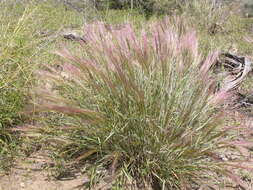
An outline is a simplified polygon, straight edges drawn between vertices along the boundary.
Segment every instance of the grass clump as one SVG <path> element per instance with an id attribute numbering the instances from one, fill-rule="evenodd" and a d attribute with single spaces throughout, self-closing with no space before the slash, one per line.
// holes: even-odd
<path id="1" fill-rule="evenodd" d="M 9 154 L 11 149 L 16 146 L 9 146 L 16 143 L 16 138 L 10 134 L 9 127 L 20 124 L 23 120 L 19 113 L 22 109 L 25 102 L 25 97 L 26 87 L 30 80 L 31 71 L 29 72 L 31 68 L 29 57 L 32 53 L 31 47 L 36 44 L 32 37 L 31 31 L 29 31 L 30 27 L 30 20 L 33 13 L 29 6 L 25 7 L 17 6 L 15 14 L 12 11 L 14 4 L 9 2 L 0 2 L 0 31 L 1 35 L 0 50 L 0 116 L 0 153 L 1 157 Z"/>
<path id="2" fill-rule="evenodd" d="M 85 26 L 85 43 L 80 46 L 81 50 L 77 56 L 65 49 L 58 52 L 64 59 L 61 66 L 63 71 L 59 73 L 52 67 L 50 72 L 43 71 L 39 74 L 50 82 L 55 81 L 53 90 L 38 90 L 40 97 L 47 101 L 44 105 L 37 107 L 38 111 L 48 110 L 63 113 L 70 116 L 69 121 L 64 123 L 64 127 L 57 130 L 58 136 L 50 138 L 63 143 L 61 155 L 68 159 L 73 159 L 77 161 L 88 160 L 94 164 L 90 185 L 94 187 L 97 182 L 93 177 L 104 178 L 111 176 L 110 181 L 120 188 L 126 188 L 127 183 L 135 184 L 139 187 L 149 184 L 155 189 L 193 189 L 195 184 L 200 184 L 203 179 L 210 178 L 214 179 L 217 173 L 229 176 L 241 185 L 241 181 L 225 167 L 226 163 L 219 159 L 217 155 L 220 149 L 226 147 L 225 142 L 229 141 L 230 134 L 221 127 L 221 120 L 217 111 L 219 107 L 218 103 L 227 97 L 227 92 L 221 90 L 219 94 L 213 95 L 213 82 L 207 74 L 216 57 L 215 53 L 204 60 L 198 49 L 198 42 L 195 31 L 183 26 L 180 20 L 174 25 L 166 20 L 150 25 L 149 29 L 136 34 L 131 26 L 127 24 L 123 27 L 108 30 L 105 24 L 101 23 L 90 24 Z"/>
<path id="3" fill-rule="evenodd" d="M 0 155 L 3 159 L 7 155 L 11 154 L 12 150 L 16 148 L 16 145 L 19 138 L 16 133 L 12 133 L 10 129 L 15 126 L 24 124 L 25 118 L 20 115 L 29 98 L 28 94 L 29 90 L 34 84 L 33 70 L 42 62 L 47 62 L 48 64 L 53 60 L 53 56 L 47 54 L 56 45 L 52 44 L 59 38 L 58 31 L 72 24 L 80 26 L 82 22 L 74 11 L 65 11 L 64 6 L 62 5 L 54 6 L 57 4 L 50 1 L 41 3 L 34 1 L 0 1 L 0 31 L 1 35 L 0 48 Z M 39 34 L 45 33 L 49 36 L 47 38 Z M 0 164 L 2 166 L 5 164 Z"/>

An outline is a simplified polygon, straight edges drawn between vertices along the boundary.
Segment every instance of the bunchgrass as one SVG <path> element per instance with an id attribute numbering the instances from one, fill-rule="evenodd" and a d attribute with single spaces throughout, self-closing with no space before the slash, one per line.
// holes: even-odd
<path id="1" fill-rule="evenodd" d="M 128 185 L 146 189 L 149 185 L 155 189 L 192 189 L 199 184 L 213 182 L 221 176 L 228 176 L 241 186 L 245 184 L 225 166 L 247 168 L 231 163 L 224 162 L 218 155 L 228 147 L 235 147 L 233 143 L 228 143 L 233 132 L 223 129 L 220 106 L 228 95 L 226 91 L 222 91 L 218 94 L 212 94 L 214 82 L 208 72 L 216 57 L 216 53 L 209 55 L 213 49 L 228 50 L 231 45 L 236 44 L 240 52 L 252 54 L 252 45 L 243 41 L 243 37 L 249 34 L 252 20 L 240 17 L 229 9 L 206 1 L 195 0 L 181 6 L 183 20 L 174 19 L 157 22 L 157 17 L 153 16 L 148 20 L 136 10 L 102 10 L 104 11 L 92 10 L 96 18 L 105 22 L 86 25 L 84 29 L 86 43 L 79 46 L 70 42 L 68 46 L 71 51 L 65 49 L 57 53 L 63 57 L 62 64 L 50 67 L 51 63 L 55 60 L 55 56 L 49 53 L 53 49 L 62 41 L 61 31 L 77 29 L 92 16 L 84 12 L 78 12 L 56 1 L 13 1 L 0 1 L 0 8 L 0 129 L 0 168 L 8 167 L 14 150 L 19 148 L 17 144 L 18 134 L 11 132 L 12 126 L 22 125 L 25 119 L 20 114 L 30 98 L 28 94 L 30 87 L 44 84 L 43 89 L 35 99 L 39 100 L 38 110 L 61 112 L 61 114 L 42 114 L 44 120 L 49 120 L 52 128 L 38 128 L 42 134 L 39 136 L 62 146 L 58 154 L 54 155 L 56 162 L 56 176 L 62 176 L 68 169 L 61 165 L 67 158 L 77 163 L 87 161 L 93 164 L 90 168 L 90 188 L 98 187 L 101 179 L 115 185 L 115 189 L 129 189 Z M 51 72 L 40 71 L 38 84 L 34 79 L 33 71 L 40 67 L 43 63 Z M 30 133 L 24 146 L 30 152 L 29 142 L 34 134 Z M 193 26 L 196 31 L 186 27 L 184 23 Z M 197 33 L 200 40 L 198 46 Z M 34 141 L 30 144 L 39 144 Z M 134 26 L 127 24 L 132 22 Z"/>
<path id="2" fill-rule="evenodd" d="M 20 114 L 30 98 L 28 94 L 30 88 L 35 84 L 33 76 L 33 70 L 39 66 L 42 62 L 50 64 L 54 58 L 48 52 L 55 47 L 54 41 L 55 43 L 61 36 L 57 32 L 66 27 L 71 27 L 73 23 L 78 28 L 83 22 L 76 12 L 65 10 L 63 5 L 59 5 L 50 1 L 41 3 L 34 1 L 21 1 L 19 2 L 10 0 L 12 1 L 0 1 L 0 32 L 1 36 L 0 47 L 0 158 L 0 168 L 5 167 L 6 160 L 5 157 L 9 158 L 12 150 L 16 148 L 17 140 L 19 139 L 16 133 L 11 132 L 11 128 L 18 125 L 21 125 L 26 120 Z M 48 34 L 48 37 L 43 37 L 42 33 Z"/>
<path id="3" fill-rule="evenodd" d="M 51 140 L 62 144 L 61 156 L 76 162 L 87 161 L 92 162 L 91 172 L 90 187 L 95 188 L 101 179 L 105 179 L 119 188 L 128 189 L 128 184 L 147 189 L 149 185 L 154 189 L 193 189 L 196 185 L 206 183 L 210 184 L 221 176 L 228 176 L 238 184 L 244 187 L 243 181 L 225 166 L 237 167 L 234 163 L 228 163 L 219 158 L 219 151 L 233 147 L 229 142 L 232 132 L 223 128 L 220 106 L 229 95 L 228 91 L 221 90 L 218 94 L 214 94 L 214 82 L 208 74 L 217 57 L 217 53 L 212 53 L 206 58 L 202 57 L 198 44 L 196 32 L 190 28 L 186 27 L 180 19 L 167 19 L 152 24 L 146 29 L 137 34 L 131 25 L 126 24 L 118 28 L 108 29 L 106 24 L 99 22 L 85 26 L 85 43 L 81 43 L 79 50 L 74 53 L 64 49 L 56 53 L 63 57 L 60 72 L 53 67 L 37 73 L 42 82 L 51 83 L 51 89 L 37 89 L 37 93 L 43 101 L 43 105 L 35 105 L 35 111 L 48 111 L 64 113 L 69 120 L 63 123 L 58 129 L 57 136 L 52 136 Z"/>
<path id="4" fill-rule="evenodd" d="M 25 101 L 25 97 L 24 94 L 26 90 L 25 87 L 29 81 L 31 72 L 29 72 L 31 66 L 29 63 L 29 57 L 32 53 L 31 48 L 34 42 L 31 38 L 33 31 L 29 31 L 29 21 L 34 12 L 28 7 L 30 6 L 24 7 L 17 6 L 15 14 L 10 12 L 15 5 L 8 2 L 1 2 L 0 5 L 1 12 L 0 26 L 1 39 L 0 46 L 0 66 L 1 68 L 0 75 L 0 144 L 1 166 L 5 167 L 6 160 L 4 158 L 9 155 L 14 146 L 9 146 L 15 144 L 16 144 L 16 138 L 9 132 L 9 127 L 19 124 L 22 120 L 19 113 L 21 111 Z"/>

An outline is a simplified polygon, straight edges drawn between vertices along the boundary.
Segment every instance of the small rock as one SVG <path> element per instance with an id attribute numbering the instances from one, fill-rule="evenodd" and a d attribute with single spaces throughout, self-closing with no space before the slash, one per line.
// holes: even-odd
<path id="1" fill-rule="evenodd" d="M 23 189 L 25 186 L 25 185 L 22 181 L 22 183 L 20 183 L 20 185 Z"/>
<path id="2" fill-rule="evenodd" d="M 220 155 L 220 158 L 224 161 L 228 161 L 228 158 L 224 155 Z"/>

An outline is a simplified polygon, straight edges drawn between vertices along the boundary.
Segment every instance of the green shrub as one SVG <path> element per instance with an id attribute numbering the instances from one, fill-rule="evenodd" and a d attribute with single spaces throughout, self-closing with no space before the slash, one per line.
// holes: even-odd
<path id="1" fill-rule="evenodd" d="M 253 17 L 253 5 L 252 1 L 248 0 L 244 0 L 243 3 L 244 7 L 244 11 L 245 15 L 249 17 Z"/>
<path id="2" fill-rule="evenodd" d="M 229 176 L 242 186 L 242 181 L 226 168 L 227 162 L 218 159 L 219 151 L 229 146 L 230 132 L 222 128 L 222 120 L 219 116 L 219 104 L 228 96 L 226 91 L 222 91 L 214 96 L 211 90 L 214 82 L 209 77 L 208 71 L 218 54 L 210 55 L 204 62 L 200 56 L 196 34 L 192 29 L 185 28 L 180 21 L 174 25 L 170 24 L 167 19 L 162 22 L 151 25 L 147 31 L 142 31 L 138 37 L 130 25 L 125 25 L 118 29 L 113 29 L 109 31 L 104 23 L 96 23 L 85 26 L 85 36 L 86 44 L 82 44 L 81 51 L 77 56 L 65 49 L 57 53 L 65 59 L 62 64 L 63 72 L 59 73 L 52 68 L 50 72 L 40 71 L 38 77 L 56 86 L 48 90 L 44 88 L 36 92 L 45 101 L 43 105 L 35 105 L 38 111 L 52 111 L 63 113 L 70 118 L 57 131 L 58 135 L 50 138 L 63 143 L 61 155 L 76 161 L 88 160 L 94 164 L 91 171 L 98 178 L 104 178 L 111 176 L 111 182 L 125 189 L 127 182 L 134 183 L 138 186 L 149 184 L 155 189 L 193 189 L 195 184 L 201 184 L 203 179 L 214 181 L 215 176 L 219 179 L 216 173 Z M 94 185 L 97 181 L 91 176 L 90 186 Z M 230 163 L 233 168 L 237 164 Z"/>
<path id="3" fill-rule="evenodd" d="M 181 6 L 182 6 L 184 1 L 182 0 L 144 0 L 146 1 L 140 0 L 111 0 L 107 1 L 98 1 L 97 3 L 97 7 L 99 10 L 108 9 L 121 9 L 119 10 L 128 9 L 134 9 L 138 11 L 148 17 L 152 16 L 153 15 L 172 14 L 175 10 L 180 10 Z"/>
<path id="4" fill-rule="evenodd" d="M 204 8 L 202 14 L 206 13 L 205 11 L 207 7 L 211 7 L 208 5 L 212 5 L 213 10 L 207 14 L 205 14 L 205 16 L 209 15 L 221 6 L 229 6 L 234 3 L 236 2 L 232 0 L 232 1 L 228 2 L 224 1 L 206 0 L 193 0 L 189 1 L 183 0 L 132 0 L 109 0 L 105 1 L 101 0 L 100 1 L 96 1 L 96 6 L 99 10 L 108 9 L 134 9 L 147 16 L 148 17 L 152 15 L 168 15 L 177 14 L 177 13 L 181 14 L 188 11 L 195 12 L 196 7 L 198 12 L 201 9 L 197 9 L 200 8 Z M 206 18 L 202 18 L 200 19 L 204 19 Z"/>

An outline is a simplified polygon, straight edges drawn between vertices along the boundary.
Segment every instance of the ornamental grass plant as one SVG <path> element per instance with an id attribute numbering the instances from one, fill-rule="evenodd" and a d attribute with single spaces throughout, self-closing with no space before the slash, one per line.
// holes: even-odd
<path id="1" fill-rule="evenodd" d="M 94 189 L 101 181 L 105 180 L 117 189 L 129 189 L 129 184 L 146 189 L 150 186 L 154 189 L 193 189 L 198 186 L 205 184 L 206 189 L 211 188 L 222 177 L 228 177 L 239 186 L 247 188 L 241 179 L 233 172 L 232 168 L 250 169 L 233 162 L 222 160 L 219 155 L 223 152 L 234 148 L 233 139 L 233 128 L 223 128 L 222 106 L 231 93 L 228 88 L 220 89 L 216 94 L 214 89 L 216 81 L 211 77 L 210 69 L 218 56 L 218 52 L 210 53 L 208 57 L 203 57 L 198 46 L 198 39 L 195 31 L 187 27 L 181 19 L 167 19 L 151 24 L 146 29 L 137 34 L 129 23 L 119 28 L 109 27 L 101 22 L 85 25 L 84 30 L 84 42 L 80 42 L 80 48 L 75 51 L 64 48 L 56 53 L 61 56 L 59 65 L 61 70 L 50 67 L 37 73 L 42 82 L 49 84 L 50 88 L 38 88 L 36 92 L 43 104 L 39 103 L 34 105 L 35 111 L 58 112 L 63 113 L 68 119 L 57 130 L 57 135 L 53 135 L 49 138 L 59 143 L 58 149 L 63 157 L 71 160 L 75 163 L 84 161 L 90 163 L 91 176 L 89 186 Z M 237 161 L 242 161 L 240 156 Z"/>

